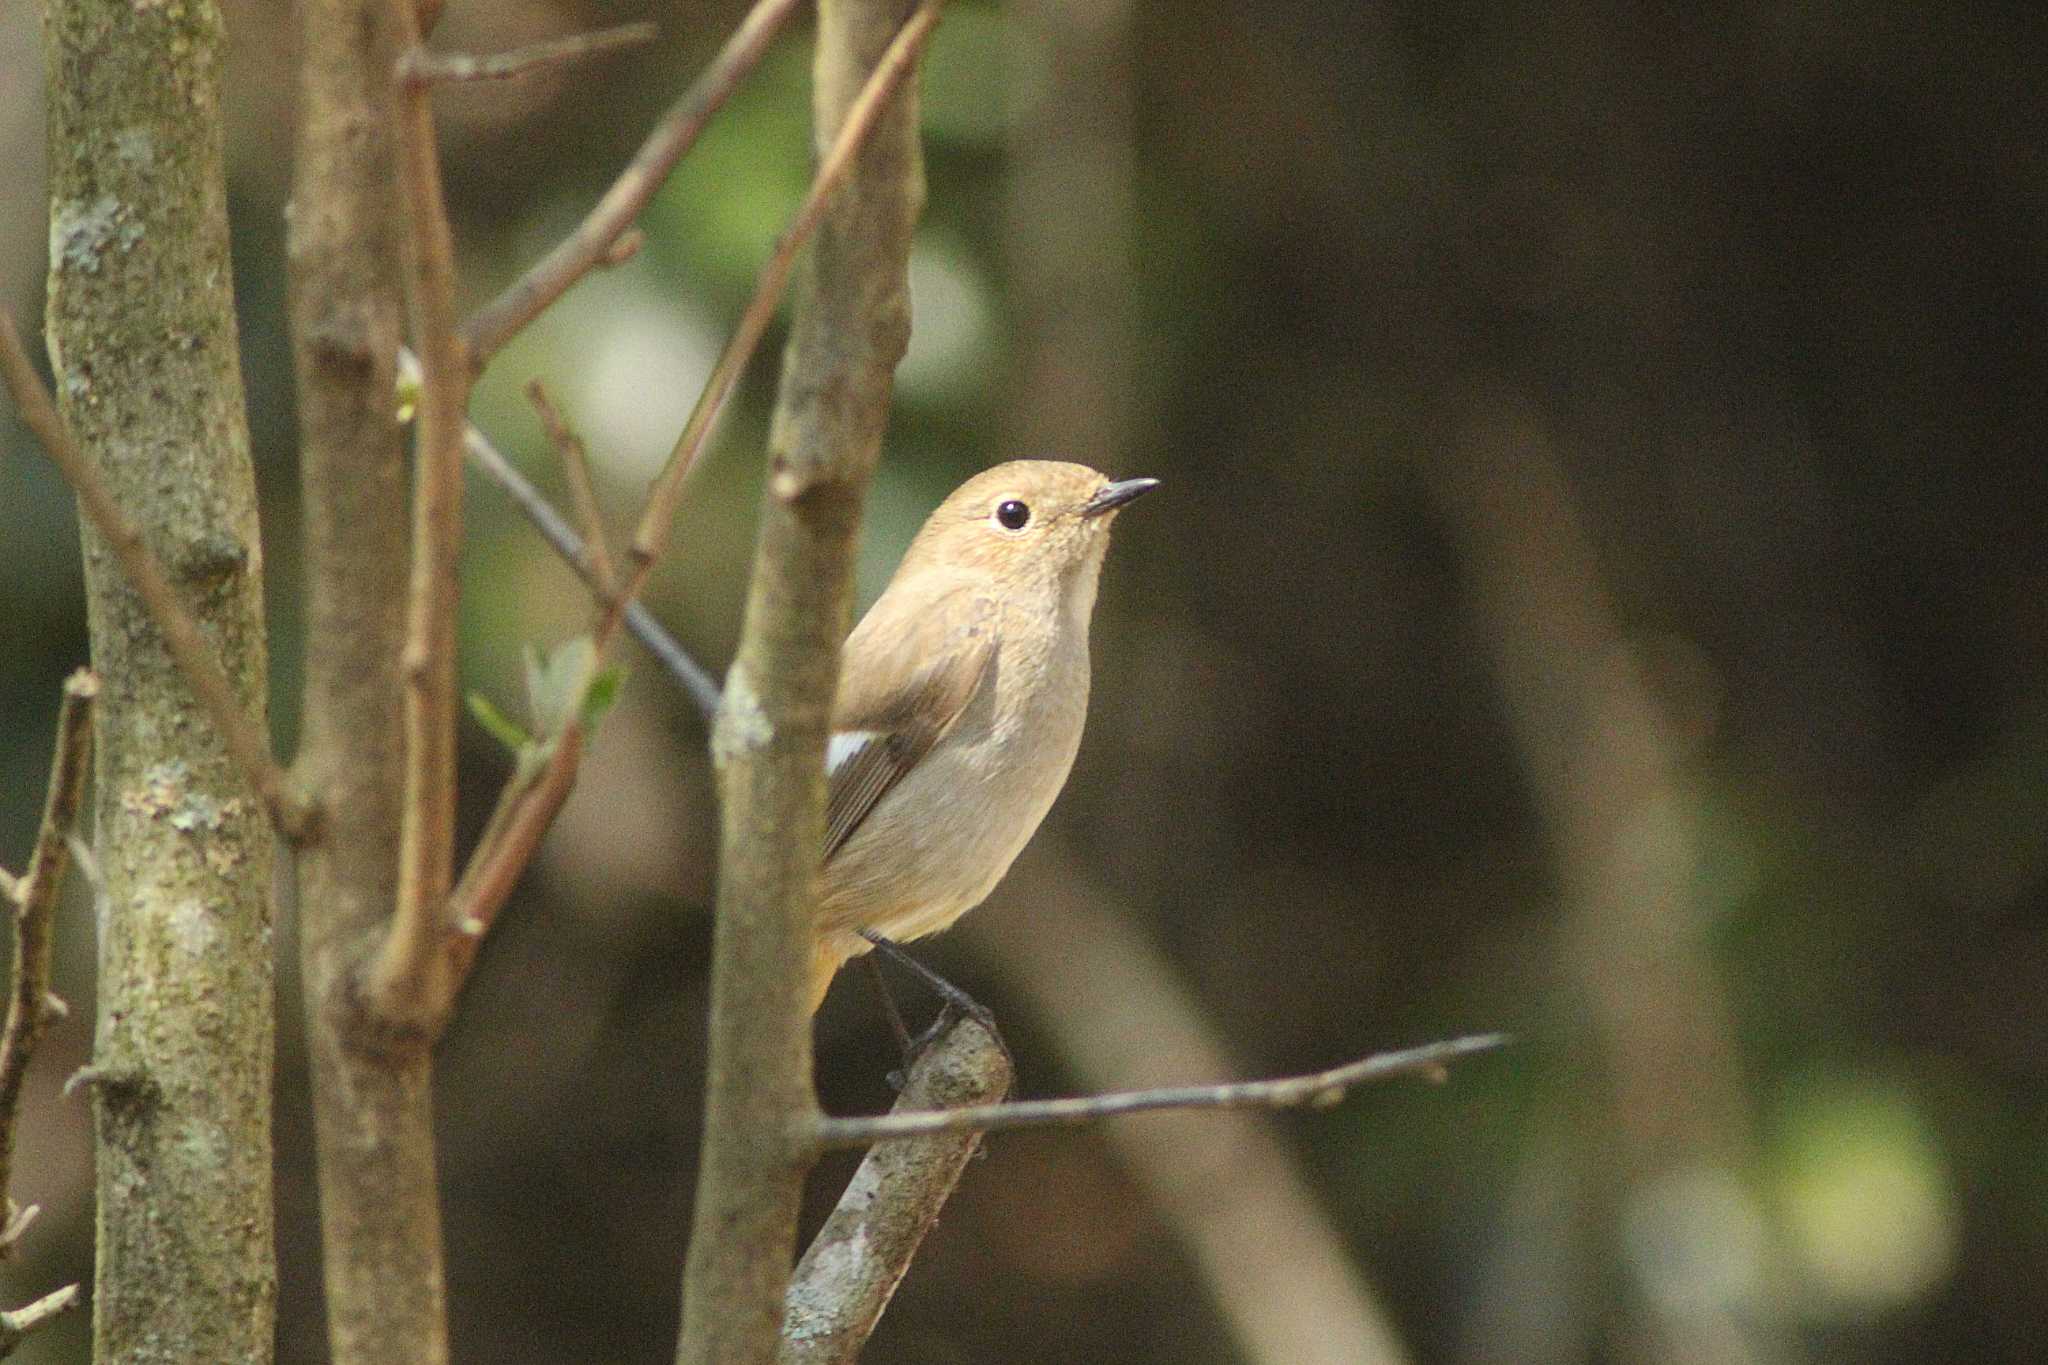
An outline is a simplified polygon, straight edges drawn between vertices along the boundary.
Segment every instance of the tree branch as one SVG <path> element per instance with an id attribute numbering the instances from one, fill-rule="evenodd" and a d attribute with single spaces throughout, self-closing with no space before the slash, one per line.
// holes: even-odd
<path id="1" fill-rule="evenodd" d="M 418 862 L 401 861 L 399 910 L 367 989 L 374 1006 L 394 1018 L 416 1017 L 424 1027 L 446 1015 L 479 943 L 571 790 L 582 750 L 580 724 L 570 720 L 539 764 L 524 764 L 509 782 L 455 893 L 443 902 L 427 900 L 406 873 L 439 870 L 427 860 L 429 826 L 409 795 L 406 850 L 418 849 Z M 616 636 L 632 598 L 644 584 L 675 512 L 677 493 L 738 374 L 758 344 L 785 290 L 796 254 L 813 236 L 827 208 L 936 21 L 936 6 L 928 6 L 902 28 L 855 101 L 812 186 L 763 269 L 752 301 L 704 391 L 666 470 L 650 492 L 633 558 L 635 574 L 621 589 L 606 558 L 577 566 L 593 584 L 601 607 L 592 639 L 601 657 Z M 427 689 L 413 663 L 421 658 L 422 590 L 416 537 L 413 612 L 407 664 L 409 703 Z M 421 360 L 422 479 L 427 466 L 425 429 L 436 391 L 431 369 Z M 549 426 L 570 467 L 573 484 L 581 472 L 581 450 L 555 420 Z M 655 553 L 641 553 L 650 525 L 659 527 Z M 423 493 L 416 505 L 422 529 L 427 526 L 429 500 Z M 583 475 L 587 519 L 594 525 L 595 507 Z M 584 545 L 584 555 L 603 554 L 601 546 Z M 418 745 L 409 704 L 409 739 Z M 446 689 L 452 709 L 452 674 Z M 466 446 L 473 427 L 463 427 Z M 542 399 L 543 419 L 552 416 Z"/>
<path id="2" fill-rule="evenodd" d="M 627 167 L 573 233 L 462 326 L 462 334 L 471 363 L 479 369 L 515 335 L 592 269 L 604 263 L 621 235 L 626 233 L 710 120 L 755 65 L 801 0 L 759 0 L 711 64 L 653 128 Z"/>
<path id="3" fill-rule="evenodd" d="M 423 49 L 413 0 L 390 0 L 392 23 L 402 49 L 396 64 L 396 138 L 406 226 L 403 259 L 411 330 L 422 373 L 417 406 L 414 495 L 406 642 L 403 656 L 405 767 L 397 896 L 389 930 L 363 984 L 372 1009 L 393 1020 L 410 1019 L 431 1030 L 452 990 L 443 953 L 442 918 L 454 873 L 456 685 L 456 617 L 462 532 L 462 438 L 470 375 L 455 319 L 453 242 L 442 191 L 428 81 L 422 74 Z"/>
<path id="4" fill-rule="evenodd" d="M 326 813 L 322 835 L 295 858 L 305 1029 L 317 1139 L 325 1302 L 330 1352 L 336 1365 L 446 1365 L 448 1349 L 428 1032 L 383 1021 L 367 1008 L 359 982 L 367 959 L 387 932 L 400 835 L 404 739 L 399 714 L 408 557 L 407 471 L 393 396 L 405 311 L 399 288 L 403 207 L 396 186 L 393 73 L 404 44 L 388 0 L 305 0 L 293 8 L 299 29 L 299 91 L 288 251 L 305 525 L 306 655 L 298 776 Z"/>
<path id="5" fill-rule="evenodd" d="M 1172 1109 L 1212 1109 L 1326 1107 L 1341 1102 L 1349 1088 L 1409 1073 L 1441 1080 L 1443 1067 L 1454 1060 L 1503 1047 L 1508 1040 L 1503 1034 L 1481 1034 L 1373 1056 L 1322 1072 L 1251 1082 L 1132 1091 L 1089 1097 L 993 1104 L 970 1108 L 846 1118 L 826 1116 L 818 1120 L 812 1136 L 820 1149 L 843 1148 L 946 1132 L 993 1132 L 1032 1127 L 1077 1125 L 1121 1114 Z"/>
<path id="6" fill-rule="evenodd" d="M 583 540 L 531 482 L 520 473 L 473 423 L 465 430 L 465 449 L 472 463 L 500 486 L 556 551 L 600 598 L 608 596 L 591 570 Z M 720 697 L 718 681 L 682 648 L 642 602 L 628 602 L 623 619 L 627 628 L 679 684 L 708 726 L 716 713 Z"/>
<path id="7" fill-rule="evenodd" d="M 281 832 L 292 838 L 304 837 L 309 827 L 309 811 L 290 794 L 284 774 L 272 756 L 268 741 L 240 704 L 212 649 L 137 527 L 121 511 L 93 463 L 72 438 L 33 367 L 10 311 L 0 306 L 0 370 L 18 411 L 76 496 L 85 515 L 113 551 L 131 587 L 142 600 L 170 655 L 218 730 L 229 753 Z"/>
<path id="8" fill-rule="evenodd" d="M 431 83 L 453 83 L 511 79 L 548 67 L 647 44 L 657 36 L 657 26 L 650 22 L 639 22 L 532 44 L 504 53 L 485 56 L 422 52 L 410 62 L 414 78 Z"/>
<path id="9" fill-rule="evenodd" d="M 33 1206 L 19 1211 L 10 1195 L 16 1124 L 23 1080 L 45 1026 L 54 1015 L 51 1004 L 52 917 L 69 860 L 70 838 L 78 821 L 92 745 L 94 702 L 100 689 L 97 677 L 82 668 L 66 680 L 44 809 L 28 868 L 14 888 L 15 922 L 12 986 L 4 1034 L 0 1036 L 0 1206 L 5 1208 L 5 1230 L 0 1232 L 0 1257 L 4 1257 L 34 1214 Z"/>
<path id="10" fill-rule="evenodd" d="M 902 24 L 847 107 L 807 194 L 761 270 L 752 298 L 713 370 L 664 468 L 651 487 L 629 550 L 627 579 L 621 600 L 636 598 L 665 546 L 677 510 L 683 482 L 697 460 L 731 390 L 776 313 L 798 255 L 823 220 L 841 184 L 853 170 L 896 91 L 914 65 L 938 20 L 941 0 L 927 0 Z M 616 632 L 620 607 L 617 603 L 599 633 L 600 643 Z M 916 191 L 922 200 L 921 172 Z"/>
<path id="11" fill-rule="evenodd" d="M 74 1284 L 52 1292 L 19 1309 L 0 1314 L 0 1359 L 11 1355 L 28 1335 L 49 1320 L 77 1307 L 81 1301 L 81 1287 Z"/>
<path id="12" fill-rule="evenodd" d="M 939 7 L 930 0 L 900 29 L 903 0 L 821 0 L 815 60 L 814 114 L 819 138 L 834 140 L 819 177 L 826 185 L 862 102 L 881 109 L 872 135 L 851 161 L 813 246 L 813 287 L 793 320 L 771 432 L 759 538 L 739 650 L 712 740 L 721 799 L 720 879 L 714 935 L 705 1132 L 684 1284 L 678 1365 L 768 1362 L 777 1351 L 803 1177 L 816 1149 L 807 1139 L 815 1117 L 805 976 L 823 831 L 823 763 L 827 723 L 847 621 L 859 513 L 886 427 L 894 370 L 909 338 L 908 257 L 923 188 L 915 88 L 906 84 L 884 101 L 885 60 L 904 71 Z M 632 595 L 666 534 L 675 496 L 657 483 L 637 537 L 624 600 Z M 691 428 L 706 425 L 716 404 L 708 388 Z M 670 484 L 686 459 L 671 457 Z"/>
<path id="13" fill-rule="evenodd" d="M 607 604 L 616 593 L 615 576 L 583 442 L 554 406 L 539 378 L 531 380 L 525 390 L 561 460 L 582 529 L 583 551 L 587 562 L 578 566 L 580 574 L 590 581 L 602 601 Z"/>
<path id="14" fill-rule="evenodd" d="M 838 1365 L 855 1360 L 982 1139 L 972 1130 L 877 1146 L 868 1154 L 798 1265 L 786 1294 L 778 1365 Z M 895 1110 L 913 1112 L 994 1102 L 1008 1092 L 1014 1076 L 1002 1046 L 973 1020 L 961 1020 L 922 1052 L 911 1069 Z"/>

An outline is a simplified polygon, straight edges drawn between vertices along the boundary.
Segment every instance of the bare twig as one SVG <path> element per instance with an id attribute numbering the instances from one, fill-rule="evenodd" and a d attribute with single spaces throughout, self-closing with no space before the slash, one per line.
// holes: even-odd
<path id="1" fill-rule="evenodd" d="M 72 489 L 86 515 L 107 542 L 163 638 L 165 647 L 220 733 L 227 750 L 281 832 L 291 839 L 310 832 L 309 811 L 290 794 L 285 775 L 273 758 L 266 738 L 241 706 L 210 645 L 179 598 L 163 568 L 138 529 L 118 507 L 95 466 L 71 438 L 32 365 L 10 311 L 0 307 L 0 367 L 17 409 Z"/>
<path id="2" fill-rule="evenodd" d="M 405 652 L 403 657 L 405 758 L 404 799 L 396 900 L 390 929 L 364 983 L 366 996 L 378 1012 L 396 1019 L 416 1014 L 418 1005 L 446 995 L 441 920 L 454 872 L 456 682 L 455 669 L 458 562 L 462 533 L 462 437 L 470 374 L 455 319 L 453 243 L 442 188 L 428 83 L 418 74 L 422 51 L 413 0 L 392 0 L 392 14 L 401 45 L 396 74 L 396 137 L 407 228 L 403 253 L 412 336 L 421 366 L 415 456 L 415 490 Z"/>
<path id="3" fill-rule="evenodd" d="M 1229 1084 L 1165 1088 L 1065 1099 L 1014 1102 L 956 1109 L 850 1118 L 821 1117 L 813 1134 L 820 1148 L 842 1148 L 945 1132 L 994 1132 L 1030 1127 L 1075 1125 L 1121 1114 L 1169 1109 L 1202 1109 L 1324 1107 L 1340 1102 L 1350 1087 L 1408 1073 L 1437 1078 L 1448 1063 L 1473 1054 L 1494 1050 L 1509 1041 L 1504 1034 L 1481 1034 L 1373 1056 L 1326 1071 L 1285 1078 Z"/>
<path id="4" fill-rule="evenodd" d="M 0 1313 L 0 1359 L 10 1355 L 20 1344 L 25 1337 L 50 1319 L 74 1308 L 81 1302 L 80 1286 L 73 1284 L 46 1295 L 17 1310 Z"/>
<path id="5" fill-rule="evenodd" d="M 801 0 L 759 0 L 713 62 L 653 128 L 630 163 L 574 232 L 466 323 L 462 330 L 472 364 L 480 368 L 546 307 L 607 258 L 714 115 L 760 59 L 774 36 Z"/>
<path id="6" fill-rule="evenodd" d="M 855 1360 L 982 1138 L 971 1131 L 878 1146 L 867 1155 L 798 1265 L 787 1291 L 778 1358 L 780 1365 L 837 1365 Z M 962 1020 L 922 1053 L 911 1070 L 895 1109 L 913 1111 L 988 1103 L 1000 1099 L 1013 1080 L 1005 1050 L 977 1022 Z"/>
<path id="7" fill-rule="evenodd" d="M 536 43 L 503 53 L 486 56 L 459 54 L 420 53 L 411 63 L 412 75 L 431 84 L 511 79 L 541 69 L 649 43 L 657 36 L 657 26 L 646 21 Z"/>
<path id="8" fill-rule="evenodd" d="M 500 486 L 509 496 L 566 563 L 574 569 L 601 599 L 609 596 L 591 571 L 583 541 L 545 497 L 520 473 L 473 423 L 465 429 L 465 448 L 473 464 Z M 644 605 L 636 601 L 627 605 L 624 618 L 627 629 L 642 643 L 685 692 L 708 727 L 721 699 L 718 681 L 686 652 Z M 401 365 L 412 363 L 409 355 L 401 355 Z"/>
<path id="9" fill-rule="evenodd" d="M 582 530 L 585 562 L 577 567 L 607 606 L 616 592 L 615 578 L 583 441 L 568 425 L 550 399 L 540 379 L 529 380 L 526 391 L 562 461 Z"/>
<path id="10" fill-rule="evenodd" d="M 17 1113 L 27 1067 L 47 1022 L 55 1016 L 50 989 L 53 915 L 57 896 L 69 862 L 70 839 L 81 807 L 93 737 L 92 716 L 100 682 L 90 671 L 80 669 L 66 681 L 43 814 L 28 868 L 17 887 L 12 981 L 4 1034 L 0 1036 L 0 1207 L 6 1210 L 6 1227 L 0 1231 L 0 1256 L 5 1256 L 34 1215 L 34 1206 L 18 1211 L 9 1194 Z"/>
<path id="11" fill-rule="evenodd" d="M 684 479 L 694 465 L 729 394 L 778 309 L 798 253 L 811 238 L 893 94 L 911 70 L 937 22 L 941 6 L 938 0 L 928 0 L 903 24 L 846 113 L 804 199 L 761 270 L 754 295 L 715 366 L 665 466 L 650 490 L 628 553 L 629 569 L 622 596 L 597 636 L 601 644 L 616 632 L 622 603 L 636 598 L 663 550 L 674 519 Z"/>

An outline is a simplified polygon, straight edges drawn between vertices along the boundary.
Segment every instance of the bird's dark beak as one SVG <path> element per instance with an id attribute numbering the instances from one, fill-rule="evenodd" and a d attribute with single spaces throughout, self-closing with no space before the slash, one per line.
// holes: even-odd
<path id="1" fill-rule="evenodd" d="M 1133 478 L 1109 483 L 1097 491 L 1078 511 L 1082 518 L 1093 518 L 1113 511 L 1149 491 L 1159 486 L 1159 480 L 1151 478 Z"/>

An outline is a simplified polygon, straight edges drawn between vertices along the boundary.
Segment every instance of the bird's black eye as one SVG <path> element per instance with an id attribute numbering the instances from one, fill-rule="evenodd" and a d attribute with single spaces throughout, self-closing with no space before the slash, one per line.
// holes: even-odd
<path id="1" fill-rule="evenodd" d="M 1020 500 L 1012 499 L 1001 503 L 996 511 L 996 518 L 1003 527 L 1010 530 L 1020 530 L 1030 521 L 1031 511 L 1027 504 Z"/>

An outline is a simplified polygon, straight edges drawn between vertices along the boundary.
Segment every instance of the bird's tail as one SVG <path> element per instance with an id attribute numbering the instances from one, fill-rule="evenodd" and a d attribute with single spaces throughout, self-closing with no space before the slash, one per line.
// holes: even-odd
<path id="1" fill-rule="evenodd" d="M 813 1015 L 820 1007 L 839 968 L 848 960 L 866 949 L 867 944 L 856 936 L 839 933 L 827 933 L 817 939 L 812 952 L 809 1008 Z"/>

